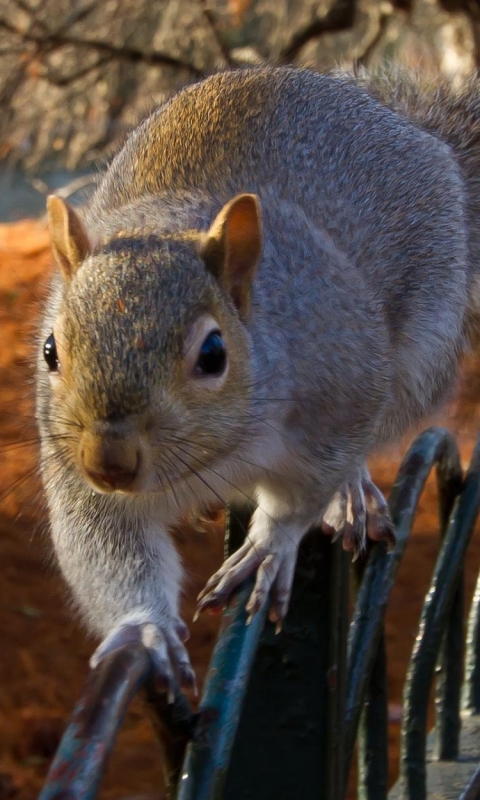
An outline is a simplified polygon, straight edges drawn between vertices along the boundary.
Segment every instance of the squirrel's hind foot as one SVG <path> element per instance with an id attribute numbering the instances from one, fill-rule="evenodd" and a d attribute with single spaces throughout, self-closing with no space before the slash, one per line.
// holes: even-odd
<path id="1" fill-rule="evenodd" d="M 333 536 L 335 540 L 342 535 L 343 549 L 354 553 L 354 559 L 358 558 L 365 550 L 368 538 L 374 541 L 386 541 L 389 550 L 393 549 L 395 542 L 395 532 L 384 496 L 372 481 L 367 469 L 363 468 L 358 480 L 344 484 L 331 500 L 322 518 L 321 527 L 324 533 Z"/>
<path id="2" fill-rule="evenodd" d="M 189 656 L 183 643 L 188 637 L 188 630 L 182 621 L 178 619 L 160 628 L 157 624 L 148 621 L 136 620 L 133 614 L 118 623 L 115 627 L 100 644 L 90 659 L 90 668 L 95 668 L 108 655 L 114 651 L 132 644 L 143 644 L 147 650 L 152 662 L 154 680 L 159 690 L 166 690 L 169 703 L 174 701 L 175 688 L 176 682 L 181 688 L 192 689 L 196 693 L 195 674 L 191 666 Z"/>

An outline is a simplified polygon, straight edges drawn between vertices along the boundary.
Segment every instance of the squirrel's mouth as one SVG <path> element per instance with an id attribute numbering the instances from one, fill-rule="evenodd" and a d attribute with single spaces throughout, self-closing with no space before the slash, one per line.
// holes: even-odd
<path id="1" fill-rule="evenodd" d="M 145 480 L 141 472 L 107 469 L 109 470 L 96 471 L 88 469 L 82 469 L 83 476 L 91 488 L 98 493 L 103 494 L 117 494 L 130 495 L 142 493 L 146 491 Z"/>
<path id="2" fill-rule="evenodd" d="M 87 471 L 86 476 L 88 481 L 97 492 L 104 493 L 120 492 L 129 494 L 139 490 L 134 487 L 137 477 L 136 473 L 107 471 L 99 473 L 92 471 Z"/>
<path id="3" fill-rule="evenodd" d="M 90 486 L 97 492 L 104 494 L 118 492 L 125 494 L 137 493 L 145 489 L 145 479 L 148 472 L 147 465 L 147 454 L 139 436 L 135 435 L 122 436 L 119 432 L 111 427 L 107 431 L 84 431 L 78 445 L 77 456 L 78 467 Z"/>

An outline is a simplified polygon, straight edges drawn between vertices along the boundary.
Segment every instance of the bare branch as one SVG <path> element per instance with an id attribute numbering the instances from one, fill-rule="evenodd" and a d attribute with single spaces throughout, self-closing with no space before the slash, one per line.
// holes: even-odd
<path id="1" fill-rule="evenodd" d="M 232 67 L 236 66 L 235 62 L 232 58 L 229 50 L 224 41 L 219 29 L 217 20 L 213 12 L 208 6 L 208 0 L 200 0 L 200 4 L 202 8 L 202 13 L 213 35 L 225 62 L 228 66 Z"/>
<path id="2" fill-rule="evenodd" d="M 67 76 L 58 75 L 54 70 L 49 69 L 43 74 L 46 80 L 53 85 L 60 87 L 67 86 L 72 83 L 101 67 L 105 64 L 112 60 L 110 54 L 102 56 L 99 56 L 93 64 L 86 66 Z"/>
<path id="3" fill-rule="evenodd" d="M 365 49 L 363 53 L 355 59 L 356 66 L 368 66 L 371 56 L 373 55 L 387 28 L 391 15 L 387 13 L 380 15 L 378 23 L 378 30 L 375 36 Z"/>
<path id="4" fill-rule="evenodd" d="M 329 11 L 324 18 L 315 20 L 308 26 L 300 30 L 295 32 L 291 39 L 282 50 L 279 57 L 279 62 L 283 64 L 290 63 L 294 60 L 301 48 L 310 41 L 319 37 L 326 32 L 339 32 L 353 27 L 355 12 L 355 4 L 354 0 L 348 0 L 343 4 L 335 4 Z"/>
<path id="5" fill-rule="evenodd" d="M 11 72 L 2 89 L 0 92 L 0 106 L 7 109 L 10 105 L 17 90 L 21 85 L 24 79 L 25 73 L 25 64 L 20 64 L 16 69 Z"/>
<path id="6" fill-rule="evenodd" d="M 9 32 L 16 35 L 25 41 L 31 42 L 37 45 L 39 51 L 46 53 L 59 49 L 67 45 L 82 46 L 107 54 L 112 58 L 134 62 L 158 65 L 165 65 L 189 71 L 194 77 L 202 77 L 204 73 L 189 62 L 160 52 L 145 52 L 136 48 L 125 46 L 117 46 L 109 43 L 75 37 L 63 34 L 46 33 L 41 35 L 30 32 L 20 31 L 4 19 L 0 19 L 0 27 Z"/>

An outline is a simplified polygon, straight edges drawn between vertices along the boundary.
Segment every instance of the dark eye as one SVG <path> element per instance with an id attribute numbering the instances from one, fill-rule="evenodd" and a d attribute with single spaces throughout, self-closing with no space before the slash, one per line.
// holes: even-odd
<path id="1" fill-rule="evenodd" d="M 226 349 L 220 331 L 216 330 L 208 335 L 201 347 L 195 370 L 198 375 L 221 375 L 224 371 L 227 359 Z"/>
<path id="2" fill-rule="evenodd" d="M 54 372 L 58 370 L 59 364 L 55 340 L 53 333 L 48 336 L 45 342 L 43 350 L 44 357 L 47 364 L 50 372 Z"/>

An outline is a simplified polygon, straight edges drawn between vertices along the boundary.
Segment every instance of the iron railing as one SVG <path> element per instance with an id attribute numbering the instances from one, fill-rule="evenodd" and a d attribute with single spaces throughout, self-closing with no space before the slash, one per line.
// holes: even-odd
<path id="1" fill-rule="evenodd" d="M 424 607 L 404 691 L 400 778 L 388 797 L 397 800 L 424 800 L 428 797 L 473 800 L 480 798 L 480 630 L 480 578 L 472 604 L 464 657 L 463 608 L 463 562 L 480 507 L 480 439 L 465 477 L 453 435 L 442 429 L 429 429 L 416 440 L 405 457 L 391 493 L 390 508 L 398 542 L 390 555 L 382 542 L 370 546 L 367 555 L 352 567 L 340 544 L 312 532 L 305 539 L 300 549 L 290 611 L 281 634 L 276 635 L 263 607 L 246 626 L 245 604 L 252 582 L 243 585 L 224 614 L 199 710 L 194 716 L 179 690 L 172 705 L 151 685 L 149 659 L 140 645 L 115 652 L 92 672 L 58 750 L 40 800 L 88 800 L 96 795 L 103 770 L 129 702 L 143 686 L 159 729 L 171 797 L 180 800 L 298 800 L 344 800 L 356 744 L 358 761 L 357 790 L 360 800 L 386 800 L 388 792 L 388 720 L 384 618 L 386 605 L 412 528 L 416 507 L 429 472 L 436 467 L 439 496 L 439 533 L 443 542 Z M 227 552 L 232 552 L 242 541 L 252 509 L 232 506 L 227 515 Z M 427 713 L 430 690 L 436 683 L 436 722 L 434 736 L 427 741 Z M 349 597 L 353 583 L 356 602 L 349 621 Z"/>

